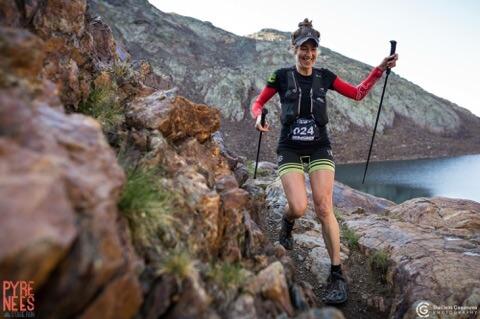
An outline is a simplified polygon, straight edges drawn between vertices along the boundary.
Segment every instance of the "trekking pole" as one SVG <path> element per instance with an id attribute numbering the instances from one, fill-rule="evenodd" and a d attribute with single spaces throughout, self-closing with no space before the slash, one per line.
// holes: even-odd
<path id="1" fill-rule="evenodd" d="M 254 173 L 254 177 L 252 178 L 256 179 L 257 168 L 258 166 L 258 162 L 260 150 L 262 135 L 263 131 L 260 131 L 258 146 L 256 158 L 255 168 Z M 262 109 L 261 120 L 261 126 L 264 127 L 266 118 L 267 113 L 268 115 L 268 110 L 265 108 Z"/>
<path id="2" fill-rule="evenodd" d="M 371 141 L 367 160 L 363 177 L 362 184 L 364 184 L 365 179 L 368 168 L 370 158 L 373 145 L 380 114 L 383 100 L 386 87 L 389 74 L 390 74 L 390 68 L 387 68 L 386 72 L 386 76 L 384 84 L 380 102 L 378 110 L 375 124 Z M 391 40 L 390 43 L 391 44 L 390 55 L 394 54 L 396 50 L 396 46 L 397 42 L 395 40 Z"/>

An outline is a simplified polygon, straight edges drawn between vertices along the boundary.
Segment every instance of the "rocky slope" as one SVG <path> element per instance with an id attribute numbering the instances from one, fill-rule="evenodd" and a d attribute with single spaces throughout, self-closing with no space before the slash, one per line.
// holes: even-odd
<path id="1" fill-rule="evenodd" d="M 248 174 L 243 162 L 226 149 L 218 132 L 220 121 L 219 111 L 206 105 L 194 104 L 174 92 L 155 89 L 170 84 L 152 73 L 148 63 L 127 64 L 121 61 L 128 54 L 116 45 L 109 27 L 88 14 L 86 0 L 65 0 L 0 2 L 0 215 L 0 277 L 1 281 L 33 281 L 34 310 L 26 312 L 22 308 L 4 309 L 3 315 L 13 317 L 65 318 L 238 318 L 309 317 L 308 308 L 320 316 L 342 318 L 342 314 L 334 309 L 314 309 L 308 285 L 302 286 L 292 276 L 292 260 L 282 255 L 267 241 L 257 225 L 263 196 L 260 189 L 244 184 Z M 2 300 L 14 293 L 2 289 Z"/>
<path id="2" fill-rule="evenodd" d="M 149 58 L 157 72 L 171 75 L 172 82 L 179 87 L 179 92 L 192 100 L 215 106 L 220 110 L 225 124 L 222 128 L 227 143 L 233 150 L 250 158 L 254 157 L 257 134 L 253 131 L 248 109 L 256 95 L 264 85 L 266 78 L 274 69 L 292 64 L 293 58 L 289 49 L 289 33 L 266 29 L 247 37 L 238 36 L 215 27 L 210 23 L 174 14 L 168 14 L 156 9 L 145 0 L 130 0 L 121 2 L 110 0 L 91 0 L 91 9 L 111 25 L 116 35 L 132 53 L 135 58 Z M 480 142 L 476 137 L 480 132 L 480 118 L 448 101 L 424 91 L 418 86 L 392 73 L 379 124 L 378 149 L 375 159 L 393 159 L 444 156 L 480 152 Z M 366 155 L 380 97 L 382 84 L 378 84 L 362 102 L 354 102 L 333 92 L 328 93 L 329 104 L 330 129 L 338 162 L 363 161 Z M 352 83 L 359 83 L 372 67 L 348 58 L 323 47 L 318 64 L 329 69 Z M 274 131 L 266 136 L 266 157 L 273 159 L 279 127 L 274 124 Z M 268 106 L 272 123 L 278 123 L 279 102 L 276 97 Z"/>
<path id="3" fill-rule="evenodd" d="M 99 123 L 91 118 L 77 114 L 65 115 L 64 108 L 75 108 L 81 99 L 87 96 L 102 64 L 117 59 L 111 31 L 106 25 L 91 20 L 85 15 L 86 3 L 82 1 L 72 1 L 67 5 L 61 2 L 20 2 L 2 1 L 0 5 L 0 132 L 0 206 L 1 216 L 0 279 L 5 280 L 30 280 L 34 282 L 35 300 L 35 316 L 53 318 L 82 317 L 131 318 L 143 302 L 142 292 L 136 269 L 137 258 L 127 234 L 125 222 L 118 216 L 117 203 L 125 178 L 124 171 L 116 164 L 116 156 L 106 140 Z"/>

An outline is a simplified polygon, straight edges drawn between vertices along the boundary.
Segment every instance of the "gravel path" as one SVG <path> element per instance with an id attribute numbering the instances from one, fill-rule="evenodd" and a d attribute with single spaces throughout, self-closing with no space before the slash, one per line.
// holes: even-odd
<path id="1" fill-rule="evenodd" d="M 342 267 L 349 283 L 349 299 L 345 304 L 337 306 L 344 314 L 346 319 L 383 319 L 388 318 L 388 312 L 391 302 L 391 292 L 388 286 L 379 279 L 370 269 L 368 262 L 368 258 L 356 249 L 351 249 L 347 260 Z M 322 301 L 325 287 L 320 283 L 312 272 L 307 267 L 306 261 L 308 254 L 307 249 L 297 246 L 291 251 L 286 251 L 295 263 L 295 279 L 297 282 L 302 281 L 309 283 L 313 288 L 316 298 L 315 302 L 318 307 L 326 306 Z M 272 243 L 277 242 L 280 225 L 271 220 L 266 220 L 264 227 L 265 233 Z"/>

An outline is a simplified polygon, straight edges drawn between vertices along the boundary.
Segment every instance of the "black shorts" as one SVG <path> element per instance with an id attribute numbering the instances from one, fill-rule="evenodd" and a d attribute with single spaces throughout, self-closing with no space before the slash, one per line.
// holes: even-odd
<path id="1" fill-rule="evenodd" d="M 306 151 L 302 150 L 286 149 L 281 149 L 277 151 L 278 172 L 280 177 L 291 172 L 295 172 L 303 174 L 305 170 L 310 174 L 318 170 L 328 170 L 334 172 L 335 170 L 335 165 L 332 152 L 330 147 L 320 147 L 315 149 Z"/>

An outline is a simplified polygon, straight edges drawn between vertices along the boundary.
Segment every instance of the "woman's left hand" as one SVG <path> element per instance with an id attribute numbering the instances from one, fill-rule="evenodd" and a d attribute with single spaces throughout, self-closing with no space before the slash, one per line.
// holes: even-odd
<path id="1" fill-rule="evenodd" d="M 383 71 L 384 71 L 388 68 L 392 68 L 396 66 L 396 62 L 398 59 L 398 54 L 396 53 L 392 55 L 384 58 L 380 65 L 377 67 L 379 68 Z"/>

